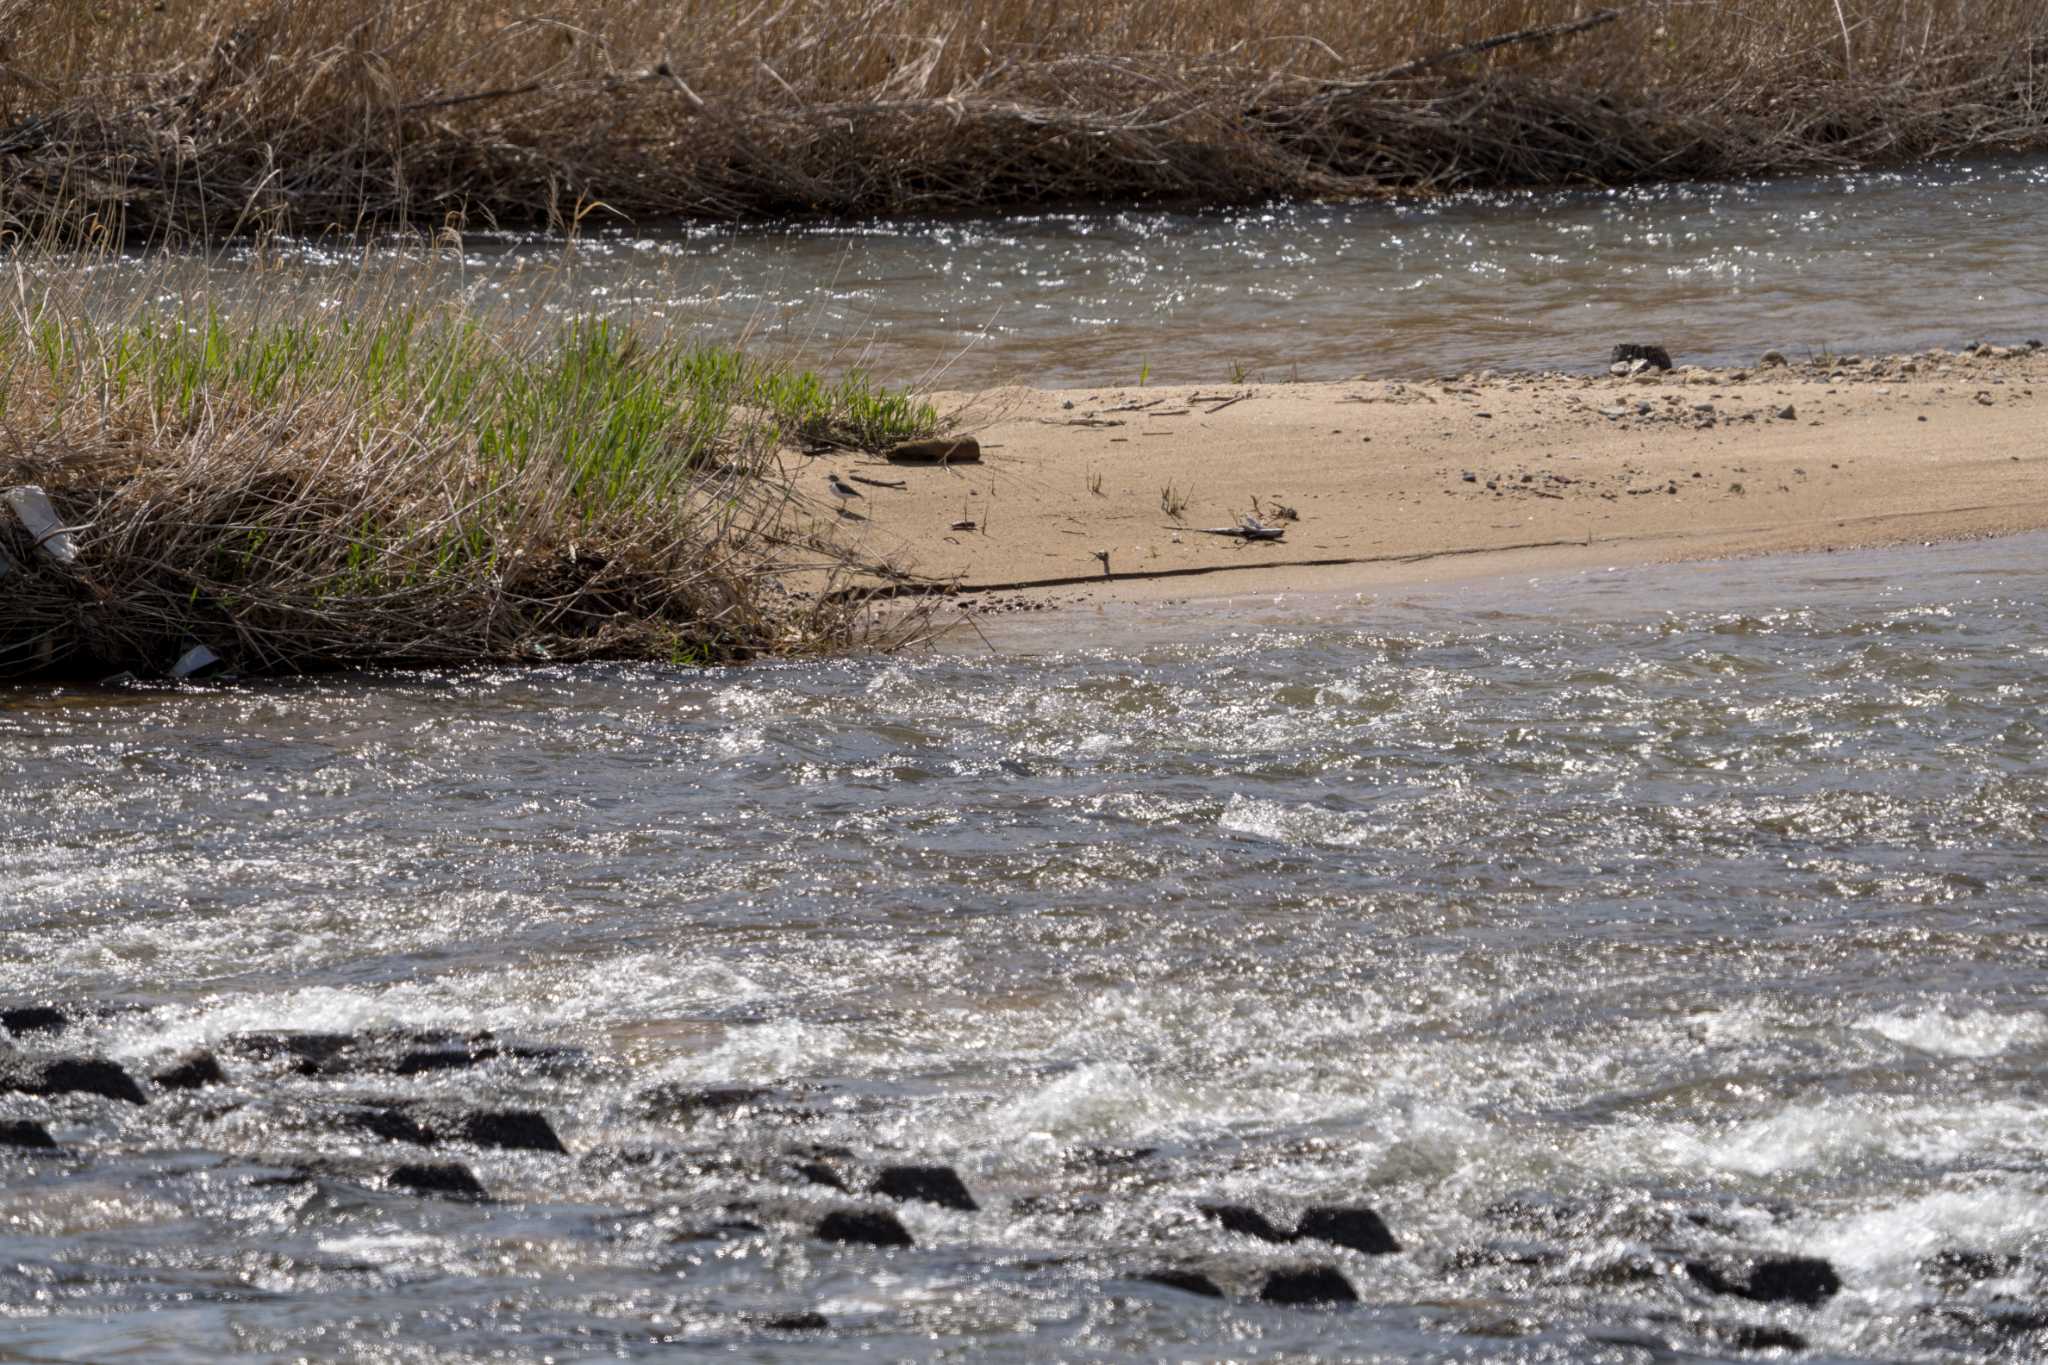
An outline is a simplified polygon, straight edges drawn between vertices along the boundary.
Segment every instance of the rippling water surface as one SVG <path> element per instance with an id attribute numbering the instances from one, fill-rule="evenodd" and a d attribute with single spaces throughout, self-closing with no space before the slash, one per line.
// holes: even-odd
<path id="1" fill-rule="evenodd" d="M 0 1003 L 57 1002 L 70 1026 L 18 1036 L 9 1066 L 105 1055 L 141 1078 L 205 1047 L 227 1080 L 147 1103 L 0 1093 L 0 1117 L 44 1122 L 59 1152 L 0 1151 L 0 1358 L 654 1359 L 694 1345 L 754 1358 L 1695 1360 L 1806 1341 L 1818 1359 L 2031 1358 L 2042 1349 L 2048 1253 L 2048 540 L 1308 600 L 1057 617 L 927 655 L 708 672 L 636 667 L 326 679 L 155 692 L 0 692 Z M 1403 1245 L 1393 1256 L 1235 1234 L 1197 1212 L 1209 1201 L 1254 1205 L 1286 1228 L 1307 1205 L 1371 1204 Z M 1718 1294 L 1685 1268 L 1786 1253 L 1827 1258 L 1844 1288 L 1818 1308 Z M 364 1050 L 492 1036 L 444 1068 L 298 1064 L 278 1032 L 342 1034 Z M 972 1213 L 864 1192 L 889 1161 L 952 1164 L 979 1205 Z M 568 1152 L 504 1151 L 457 1135 L 462 1114 L 495 1107 L 543 1113 Z M 1266 1274 L 1302 1262 L 1334 1266 L 1363 1300 L 1343 1309 L 1260 1304 Z M 825 1212 L 892 1207 L 915 1247 L 842 1247 L 810 1235 Z M 390 1184 L 399 1164 L 462 1161 L 492 1198 L 426 1198 Z M 413 1117 L 437 1146 L 361 1126 L 368 1111 Z M 1172 1267 L 1209 1275 L 1222 1299 L 1139 1278 Z"/>
<path id="2" fill-rule="evenodd" d="M 942 373 L 942 383 L 963 388 L 1007 380 L 1081 386 L 1157 379 L 1219 384 L 1233 377 L 1329 379 L 1498 368 L 1593 368 L 1618 340 L 1659 340 L 1687 361 L 1748 363 L 1769 346 L 1796 353 L 2025 340 L 2048 330 L 2048 162 L 2036 159 L 1732 185 L 1678 185 L 1603 193 L 1483 195 L 1394 204 L 1306 205 L 1214 214 L 1088 213 L 775 230 L 758 228 L 595 234 L 566 254 L 559 241 L 482 237 L 430 259 L 382 255 L 402 278 L 512 314 L 608 311 L 728 338 L 743 333 L 814 363 L 864 363 L 895 382 Z M 361 253 L 309 247 L 286 252 L 281 274 L 230 256 L 204 270 L 133 258 L 108 270 L 117 294 L 207 288 L 274 300 L 292 287 L 314 296 L 356 289 Z"/>

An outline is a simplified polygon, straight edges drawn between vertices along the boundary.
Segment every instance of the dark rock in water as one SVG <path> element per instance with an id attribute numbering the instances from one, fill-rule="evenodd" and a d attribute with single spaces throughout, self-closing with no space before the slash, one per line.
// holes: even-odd
<path id="1" fill-rule="evenodd" d="M 51 1006 L 18 1006 L 0 1010 L 0 1026 L 13 1035 L 46 1032 L 60 1032 L 69 1025 L 69 1018 L 62 1010 Z"/>
<path id="2" fill-rule="evenodd" d="M 398 1109 L 380 1108 L 354 1111 L 347 1116 L 347 1121 L 353 1126 L 384 1140 L 423 1146 L 436 1145 L 437 1135 Z"/>
<path id="3" fill-rule="evenodd" d="M 503 1110 L 471 1113 L 463 1118 L 458 1130 L 463 1138 L 480 1146 L 511 1150 L 526 1150 L 565 1154 L 567 1150 L 546 1118 L 536 1111 Z"/>
<path id="4" fill-rule="evenodd" d="M 64 1058 L 48 1063 L 42 1068 L 36 1090 L 41 1094 L 88 1093 L 137 1105 L 147 1105 L 147 1097 L 127 1071 L 118 1064 L 105 1059 L 83 1058 Z"/>
<path id="5" fill-rule="evenodd" d="M 1317 1240 L 1348 1248 L 1369 1255 L 1397 1254 L 1402 1248 L 1379 1215 L 1370 1208 L 1362 1206 L 1312 1207 L 1303 1214 L 1297 1228 L 1296 1237 Z"/>
<path id="6" fill-rule="evenodd" d="M 485 1044 L 451 1047 L 435 1047 L 411 1050 L 399 1058 L 392 1070 L 399 1077 L 448 1070 L 469 1069 L 499 1056 L 498 1048 Z"/>
<path id="7" fill-rule="evenodd" d="M 811 1161 L 797 1164 L 794 1168 L 798 1174 L 811 1183 L 846 1192 L 849 1188 L 836 1170 L 822 1162 Z"/>
<path id="8" fill-rule="evenodd" d="M 455 1163 L 402 1165 L 393 1170 L 389 1178 L 391 1185 L 419 1194 L 467 1198 L 485 1198 L 487 1192 L 467 1166 Z"/>
<path id="9" fill-rule="evenodd" d="M 42 1123 L 28 1120 L 0 1120 L 0 1147 L 8 1147 L 30 1150 L 55 1150 L 58 1146 Z"/>
<path id="10" fill-rule="evenodd" d="M 1357 1293 L 1340 1272 L 1330 1266 L 1311 1266 L 1277 1270 L 1268 1275 L 1260 1291 L 1261 1302 L 1283 1305 L 1310 1305 L 1352 1303 L 1358 1302 Z"/>
<path id="11" fill-rule="evenodd" d="M 2021 1262 L 2017 1255 L 1962 1249 L 1945 1249 L 1925 1258 L 1919 1264 L 1920 1271 L 1929 1279 L 1951 1287 L 1959 1287 L 2010 1274 L 2019 1269 Z"/>
<path id="12" fill-rule="evenodd" d="M 1220 1299 L 1224 1297 L 1223 1290 L 1208 1276 L 1196 1271 L 1171 1268 L 1165 1268 L 1137 1275 L 1138 1280 L 1163 1286 L 1199 1296 Z"/>
<path id="13" fill-rule="evenodd" d="M 1723 1339 L 1737 1349 L 1755 1351 L 1778 1349 L 1795 1350 L 1807 1350 L 1807 1340 L 1799 1333 L 1773 1326 L 1742 1325 L 1723 1333 Z"/>
<path id="14" fill-rule="evenodd" d="M 1287 1243 L 1295 1240 L 1294 1234 L 1275 1225 L 1262 1213 L 1248 1206 L 1223 1204 L 1204 1204 L 1198 1206 L 1200 1212 L 1206 1217 L 1219 1223 L 1228 1231 L 1275 1243 Z"/>
<path id="15" fill-rule="evenodd" d="M 227 1083 L 227 1077 L 212 1053 L 201 1051 L 192 1053 L 165 1069 L 154 1074 L 152 1078 L 157 1085 L 165 1089 L 180 1090 L 196 1089 Z"/>
<path id="16" fill-rule="evenodd" d="M 801 1312 L 767 1316 L 759 1320 L 759 1326 L 765 1330 L 788 1332 L 821 1331 L 829 1330 L 830 1322 L 825 1316 L 816 1312 Z"/>
<path id="17" fill-rule="evenodd" d="M 899 1200 L 916 1200 L 960 1211 L 978 1211 L 978 1205 L 957 1173 L 949 1166 L 903 1166 L 888 1166 L 878 1174 L 871 1187 L 872 1191 Z"/>
<path id="18" fill-rule="evenodd" d="M 1720 1267 L 1701 1261 L 1688 1261 L 1684 1268 L 1689 1277 L 1711 1292 L 1767 1303 L 1791 1302 L 1810 1307 L 1817 1306 L 1841 1291 L 1842 1283 L 1832 1266 L 1824 1259 L 1801 1257 L 1763 1257 L 1740 1267 Z"/>
<path id="19" fill-rule="evenodd" d="M 885 1211 L 857 1210 L 840 1210 L 828 1214 L 816 1225 L 815 1234 L 820 1239 L 848 1244 L 892 1248 L 914 1246 L 914 1239 L 893 1214 Z"/>
<path id="20" fill-rule="evenodd" d="M 980 463 L 982 449 L 973 437 L 956 438 L 939 438 L 901 442 L 889 448 L 885 455 L 889 462 L 903 464 L 951 464 Z"/>
<path id="21" fill-rule="evenodd" d="M 1667 371 L 1673 368 L 1671 358 L 1667 350 L 1660 345 L 1642 344 L 1617 344 L 1611 354 L 1611 363 L 1624 364 L 1640 360 L 1657 369 Z"/>

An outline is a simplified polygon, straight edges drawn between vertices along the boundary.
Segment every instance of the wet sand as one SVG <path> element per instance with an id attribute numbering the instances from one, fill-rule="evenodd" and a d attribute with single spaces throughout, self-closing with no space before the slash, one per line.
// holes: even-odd
<path id="1" fill-rule="evenodd" d="M 1999 535 L 2048 528 L 2048 439 L 2042 432 L 2048 353 L 2024 345 L 1967 352 L 1809 359 L 1745 370 L 1650 370 L 1630 376 L 1484 373 L 1419 381 L 1002 391 L 940 398 L 983 447 L 983 463 L 936 468 L 843 457 L 812 459 L 799 474 L 825 520 L 904 576 L 979 600 L 1151 600 L 1280 591 L 1335 591 L 1456 576 L 1865 547 Z M 863 523 L 831 515 L 824 485 L 827 469 L 861 479 Z M 1280 541 L 1250 542 L 1204 529 L 1235 527 L 1246 514 L 1286 532 Z"/>

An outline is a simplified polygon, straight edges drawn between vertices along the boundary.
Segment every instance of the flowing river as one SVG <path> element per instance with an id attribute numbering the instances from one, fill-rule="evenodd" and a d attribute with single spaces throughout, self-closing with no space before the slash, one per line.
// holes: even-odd
<path id="1" fill-rule="evenodd" d="M 22 688 L 0 693 L 0 991 L 12 1035 L 6 1074 L 131 1077 L 134 1095 L 0 1093 L 11 1142 L 38 1124 L 53 1148 L 0 1145 L 0 1360 L 740 1359 L 1606 1361 L 2039 1359 L 2048 1331 L 2048 539 L 1398 590 L 1000 620 L 990 634 L 919 654 L 707 672 L 652 667 L 372 676 L 110 692 Z M 1328 1207 L 1376 1210 L 1399 1250 L 1342 1231 Z"/>
<path id="2" fill-rule="evenodd" d="M 1392 203 L 1282 206 L 1230 213 L 1089 213 L 831 226 L 591 233 L 569 250 L 556 240 L 475 234 L 458 249 L 370 252 L 371 276 L 515 319 L 597 311 L 754 344 L 825 369 L 862 364 L 887 381 L 973 388 L 1006 381 L 1055 386 L 1138 382 L 1378 378 L 1502 368 L 1593 368 L 1617 341 L 1659 341 L 1684 361 L 1749 364 L 1766 347 L 1797 355 L 2048 337 L 2048 160 L 2035 158 L 1747 184 L 1694 184 L 1560 195 L 1475 195 Z M 253 261 L 231 250 L 207 264 L 145 256 L 114 260 L 104 270 L 119 307 L 204 293 L 254 303 L 310 295 L 344 307 L 362 291 L 363 252 L 302 243 Z"/>

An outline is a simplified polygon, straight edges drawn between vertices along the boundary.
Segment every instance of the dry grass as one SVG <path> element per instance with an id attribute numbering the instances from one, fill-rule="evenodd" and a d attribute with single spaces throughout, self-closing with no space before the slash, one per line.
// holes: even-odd
<path id="1" fill-rule="evenodd" d="M 1369 193 L 1385 187 L 1584 183 L 1734 175 L 1892 161 L 1976 149 L 2041 147 L 2048 132 L 2048 6 L 2018 0 L 1616 0 L 1617 18 L 1578 32 L 1455 56 L 1472 41 L 1595 16 L 1596 5 L 1570 0 L 546 0 L 522 6 L 437 0 L 162 0 L 152 5 L 0 1 L 0 217 L 22 233 L 192 240 L 255 230 L 354 231 L 366 226 L 568 222 L 589 214 L 636 219 L 935 211 L 1083 202 L 1241 202 L 1276 195 Z"/>
<path id="2" fill-rule="evenodd" d="M 0 505 L 0 675 L 158 673 L 194 643 L 207 645 L 247 673 L 301 671 L 359 664 L 459 664 L 626 657 L 713 663 L 901 642 L 923 628 L 917 617 L 874 618 L 853 594 L 827 591 L 857 560 L 811 529 L 817 522 L 791 490 L 784 437 L 926 435 L 931 410 L 851 379 L 835 385 L 717 348 L 647 341 L 614 324 L 583 322 L 546 336 L 403 295 L 395 278 L 329 314 L 294 308 L 227 316 L 199 304 L 103 317 L 88 278 L 49 267 L 16 270 L 0 322 L 0 485 L 45 489 L 80 554 L 60 564 Z"/>

